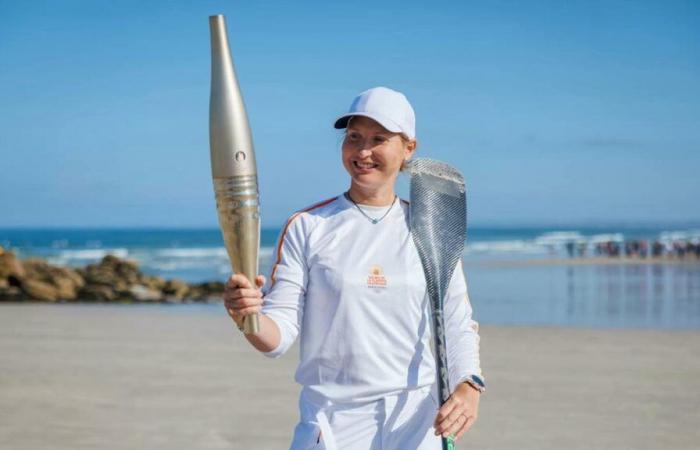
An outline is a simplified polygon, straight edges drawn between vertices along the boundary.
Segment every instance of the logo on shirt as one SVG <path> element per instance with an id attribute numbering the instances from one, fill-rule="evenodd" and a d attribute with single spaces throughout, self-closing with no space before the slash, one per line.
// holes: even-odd
<path id="1" fill-rule="evenodd" d="M 367 279 L 367 286 L 371 288 L 387 288 L 387 280 L 383 273 L 383 269 L 379 266 L 371 266 L 370 273 Z"/>

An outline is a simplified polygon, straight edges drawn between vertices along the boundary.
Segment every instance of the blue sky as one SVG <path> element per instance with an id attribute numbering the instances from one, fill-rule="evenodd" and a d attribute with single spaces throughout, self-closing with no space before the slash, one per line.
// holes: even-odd
<path id="1" fill-rule="evenodd" d="M 419 155 L 445 160 L 462 169 L 467 180 L 471 224 L 581 224 L 700 221 L 700 2 L 545 1 L 438 2 L 330 2 L 90 1 L 0 2 L 0 226 L 135 226 L 184 227 L 217 226 L 208 158 L 209 42 L 208 15 L 226 14 L 234 59 L 248 109 L 258 159 L 264 226 L 277 226 L 295 210 L 343 191 L 349 183 L 339 159 L 340 134 L 330 126 L 358 92 L 380 84 L 404 91 L 416 109 Z"/>

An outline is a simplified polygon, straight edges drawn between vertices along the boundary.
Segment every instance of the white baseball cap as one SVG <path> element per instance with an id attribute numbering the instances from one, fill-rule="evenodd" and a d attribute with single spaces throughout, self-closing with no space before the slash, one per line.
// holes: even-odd
<path id="1" fill-rule="evenodd" d="M 384 87 L 375 87 L 361 93 L 353 101 L 347 113 L 337 119 L 334 125 L 336 129 L 346 128 L 350 118 L 354 116 L 363 116 L 373 119 L 389 131 L 403 134 L 410 139 L 415 139 L 415 114 L 413 109 L 403 93 Z"/>

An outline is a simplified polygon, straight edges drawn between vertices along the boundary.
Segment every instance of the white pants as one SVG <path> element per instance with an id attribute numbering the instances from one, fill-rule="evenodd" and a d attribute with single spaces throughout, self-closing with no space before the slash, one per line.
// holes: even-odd
<path id="1" fill-rule="evenodd" d="M 435 437 L 433 425 L 438 409 L 437 394 L 433 385 L 414 390 L 407 390 L 397 394 L 387 396 L 377 401 L 361 404 L 338 404 L 322 400 L 303 390 L 299 402 L 301 419 L 295 430 L 290 450 L 308 450 L 312 449 L 335 450 L 401 450 L 406 449 L 429 450 L 442 450 L 440 435 Z"/>

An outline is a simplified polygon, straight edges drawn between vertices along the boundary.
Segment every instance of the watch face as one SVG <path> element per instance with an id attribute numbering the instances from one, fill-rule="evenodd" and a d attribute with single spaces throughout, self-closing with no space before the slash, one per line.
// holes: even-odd
<path id="1" fill-rule="evenodd" d="M 471 375 L 471 379 L 474 383 L 483 388 L 485 387 L 485 383 L 484 382 L 481 378 L 476 375 Z"/>

